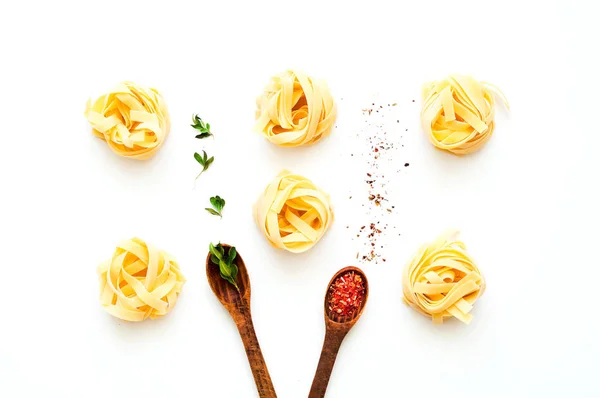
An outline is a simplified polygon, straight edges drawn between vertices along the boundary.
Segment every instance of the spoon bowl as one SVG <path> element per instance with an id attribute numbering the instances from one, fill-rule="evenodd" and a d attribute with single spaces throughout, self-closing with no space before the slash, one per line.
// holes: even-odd
<path id="1" fill-rule="evenodd" d="M 324 309 L 326 332 L 323 346 L 317 369 L 315 374 L 309 395 L 309 398 L 324 398 L 328 384 L 337 356 L 340 347 L 345 336 L 356 323 L 364 311 L 368 297 L 369 289 L 368 281 L 363 271 L 356 267 L 350 266 L 338 271 L 329 282 L 325 296 Z M 347 272 L 354 272 L 362 277 L 364 284 L 364 292 L 363 299 L 358 310 L 354 312 L 351 316 L 341 316 L 331 311 L 329 307 L 329 300 L 330 288 L 337 279 Z"/>
<path id="2" fill-rule="evenodd" d="M 236 280 L 240 292 L 229 282 L 221 277 L 219 266 L 211 262 L 211 253 L 209 252 L 206 258 L 206 270 L 208 282 L 214 294 L 231 315 L 237 327 L 245 349 L 260 398 L 276 398 L 277 396 L 260 347 L 255 331 L 252 320 L 250 304 L 250 281 L 246 266 L 238 251 L 234 261 L 238 268 Z M 231 246 L 222 243 L 223 248 L 228 252 Z"/>
<path id="3" fill-rule="evenodd" d="M 369 290 L 368 281 L 362 270 L 353 266 L 348 266 L 340 270 L 331 278 L 325 295 L 324 306 L 324 310 L 326 323 L 331 322 L 338 324 L 343 324 L 349 329 L 356 323 L 362 314 L 366 304 L 368 297 Z M 361 277 L 364 283 L 364 292 L 363 299 L 358 310 L 351 316 L 341 316 L 331 311 L 328 304 L 330 288 L 339 277 L 348 272 L 353 272 Z"/>

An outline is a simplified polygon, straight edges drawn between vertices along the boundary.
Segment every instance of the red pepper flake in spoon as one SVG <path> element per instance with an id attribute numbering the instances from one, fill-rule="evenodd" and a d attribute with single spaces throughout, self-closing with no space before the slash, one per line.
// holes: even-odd
<path id="1" fill-rule="evenodd" d="M 337 278 L 329 288 L 328 304 L 330 312 L 340 317 L 353 317 L 360 309 L 364 298 L 365 288 L 363 278 L 358 274 L 353 271 L 350 271 Z"/>

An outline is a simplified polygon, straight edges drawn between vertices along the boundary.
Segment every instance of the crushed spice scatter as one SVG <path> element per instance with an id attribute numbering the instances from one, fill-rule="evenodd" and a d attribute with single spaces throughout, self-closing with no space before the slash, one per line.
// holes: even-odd
<path id="1" fill-rule="evenodd" d="M 397 213 L 389 195 L 388 189 L 403 163 L 407 167 L 406 159 L 402 159 L 404 143 L 403 131 L 406 127 L 400 125 L 399 113 L 402 107 L 396 102 L 389 101 L 371 102 L 371 106 L 362 107 L 362 118 L 359 132 L 354 136 L 358 137 L 356 143 L 360 150 L 354 149 L 352 153 L 354 163 L 362 159 L 364 163 L 359 167 L 364 167 L 364 185 L 360 192 L 348 192 L 351 197 L 356 196 L 358 201 L 362 205 L 354 204 L 360 213 L 362 224 L 355 225 L 357 238 L 359 252 L 358 258 L 361 263 L 371 262 L 382 263 L 387 260 L 383 257 L 386 237 L 384 233 Z"/>
<path id="2" fill-rule="evenodd" d="M 365 285 L 362 276 L 353 271 L 349 271 L 338 277 L 332 284 L 329 289 L 328 306 L 330 312 L 341 317 L 351 317 L 358 313 L 363 303 L 365 292 Z"/>

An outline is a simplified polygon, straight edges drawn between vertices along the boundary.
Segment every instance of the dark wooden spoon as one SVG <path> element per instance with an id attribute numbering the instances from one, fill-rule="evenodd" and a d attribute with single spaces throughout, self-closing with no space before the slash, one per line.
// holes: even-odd
<path id="1" fill-rule="evenodd" d="M 324 310 L 325 316 L 326 333 L 320 358 L 308 398 L 320 398 L 324 397 L 337 355 L 342 342 L 346 335 L 358 320 L 362 314 L 367 301 L 369 289 L 367 279 L 362 270 L 356 267 L 350 266 L 338 271 L 329 282 L 325 296 Z M 365 288 L 364 297 L 360 309 L 351 317 L 341 317 L 329 310 L 328 300 L 329 296 L 329 288 L 339 276 L 352 270 L 363 278 Z"/>
<path id="2" fill-rule="evenodd" d="M 228 310 L 236 325 L 244 345 L 257 388 L 260 397 L 265 398 L 276 398 L 277 396 L 256 336 L 252 320 L 250 306 L 250 282 L 246 267 L 242 258 L 238 251 L 235 262 L 239 270 L 237 277 L 237 283 L 241 292 L 237 291 L 233 285 L 221 277 L 218 265 L 212 263 L 210 259 L 210 251 L 206 259 L 206 271 L 209 284 L 214 293 L 224 307 Z M 222 244 L 227 253 L 231 245 Z"/>

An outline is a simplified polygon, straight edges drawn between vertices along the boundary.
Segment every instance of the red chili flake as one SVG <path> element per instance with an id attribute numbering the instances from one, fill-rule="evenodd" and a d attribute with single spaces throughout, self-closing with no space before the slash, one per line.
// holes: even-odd
<path id="1" fill-rule="evenodd" d="M 329 289 L 328 306 L 330 312 L 339 316 L 348 317 L 352 317 L 359 311 L 364 299 L 365 289 L 363 278 L 358 274 L 353 271 L 349 271 L 338 277 L 332 284 Z"/>

